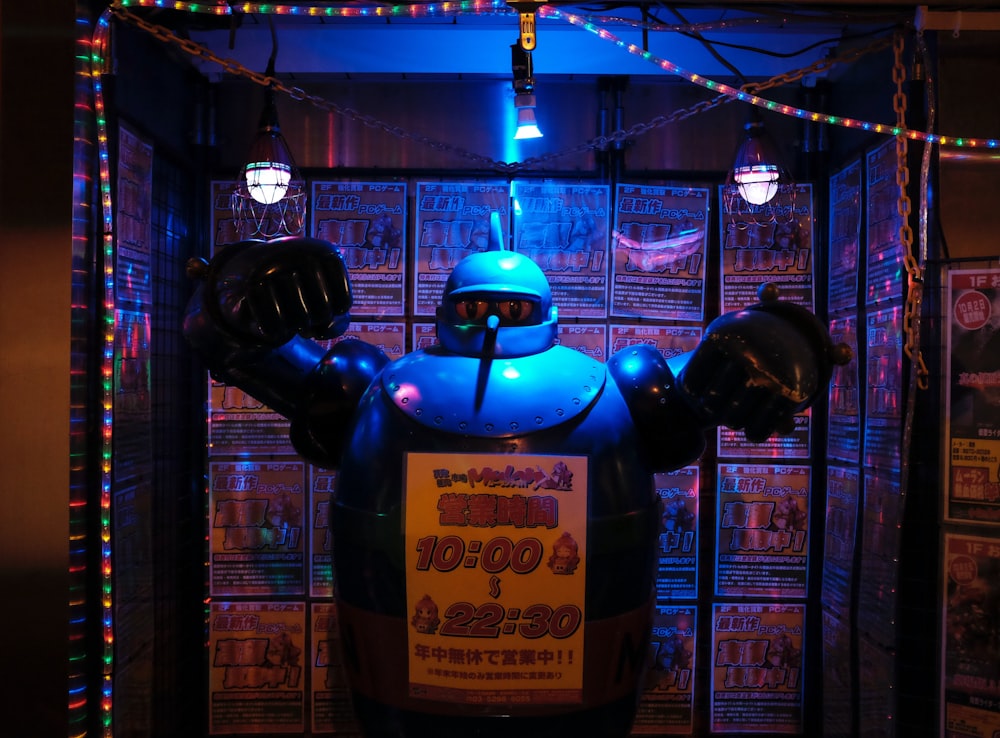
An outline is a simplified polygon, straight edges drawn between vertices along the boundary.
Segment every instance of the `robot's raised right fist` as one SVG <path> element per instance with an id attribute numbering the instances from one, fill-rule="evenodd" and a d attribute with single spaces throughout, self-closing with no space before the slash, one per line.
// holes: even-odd
<path id="1" fill-rule="evenodd" d="M 338 336 L 346 329 L 352 301 L 347 269 L 338 251 L 329 242 L 305 237 L 286 237 L 267 241 L 245 241 L 225 246 L 207 265 L 194 271 L 203 278 L 205 309 L 214 313 L 219 323 L 235 335 L 260 344 L 281 345 L 297 335 L 307 338 L 327 339 Z"/>

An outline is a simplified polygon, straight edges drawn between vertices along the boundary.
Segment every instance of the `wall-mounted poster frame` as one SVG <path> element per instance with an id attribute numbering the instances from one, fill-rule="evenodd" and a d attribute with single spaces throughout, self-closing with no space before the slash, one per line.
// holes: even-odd
<path id="1" fill-rule="evenodd" d="M 705 280 L 710 211 L 710 190 L 706 188 L 618 184 L 615 191 L 615 225 L 612 236 L 610 315 L 620 317 L 702 322 L 705 316 Z"/>
<path id="2" fill-rule="evenodd" d="M 610 189 L 608 185 L 584 183 L 542 182 L 514 180 L 511 184 L 514 250 L 531 258 L 547 276 L 560 318 L 604 319 L 607 315 L 607 294 L 610 205 Z"/>
<path id="3" fill-rule="evenodd" d="M 406 298 L 405 264 L 406 256 L 406 213 L 407 187 L 405 182 L 313 181 L 312 186 L 312 206 L 310 210 L 315 237 L 332 243 L 340 251 L 350 274 L 353 301 L 351 312 L 354 317 L 402 316 L 405 312 Z"/>
<path id="4" fill-rule="evenodd" d="M 413 266 L 412 315 L 417 316 L 434 316 L 441 302 L 445 283 L 454 268 L 462 258 L 472 253 L 485 250 L 489 244 L 491 214 L 498 211 L 504 232 L 503 239 L 506 247 L 510 202 L 510 185 L 507 181 L 416 182 L 413 233 Z"/>
<path id="5" fill-rule="evenodd" d="M 944 516 L 947 521 L 1000 525 L 1000 268 L 987 269 L 954 269 L 947 273 L 948 310 L 945 369 L 947 373 L 945 409 L 946 467 Z"/>

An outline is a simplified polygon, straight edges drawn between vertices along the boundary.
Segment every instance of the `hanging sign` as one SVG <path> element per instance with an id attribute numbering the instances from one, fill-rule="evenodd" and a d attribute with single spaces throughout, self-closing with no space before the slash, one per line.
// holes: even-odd
<path id="1" fill-rule="evenodd" d="M 489 706 L 582 703 L 583 685 L 588 470 L 586 458 L 567 456 L 411 453 L 407 458 L 405 477 L 405 526 L 409 691 L 411 698 Z"/>

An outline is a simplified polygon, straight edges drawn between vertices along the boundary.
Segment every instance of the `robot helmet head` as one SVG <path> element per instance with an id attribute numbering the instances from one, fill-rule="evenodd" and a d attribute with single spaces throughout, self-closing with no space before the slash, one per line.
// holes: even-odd
<path id="1" fill-rule="evenodd" d="M 466 356 L 482 356 L 487 353 L 496 358 L 530 355 L 546 350 L 555 343 L 557 324 L 557 311 L 552 302 L 550 286 L 542 270 L 529 257 L 510 251 L 493 249 L 468 255 L 456 266 L 445 285 L 442 304 L 437 311 L 437 334 L 439 342 L 447 351 Z"/>

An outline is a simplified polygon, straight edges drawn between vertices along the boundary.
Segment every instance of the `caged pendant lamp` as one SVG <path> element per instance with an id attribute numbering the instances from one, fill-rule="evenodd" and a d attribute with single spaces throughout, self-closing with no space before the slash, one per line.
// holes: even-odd
<path id="1" fill-rule="evenodd" d="M 784 166 L 777 146 L 755 111 L 744 127 L 745 134 L 737 149 L 732 166 L 728 174 L 724 190 L 726 211 L 748 225 L 779 222 L 793 218 L 794 183 Z"/>
<path id="2" fill-rule="evenodd" d="M 241 239 L 268 239 L 304 233 L 307 201 L 304 182 L 296 166 L 290 150 L 281 132 L 273 86 L 268 86 L 265 91 L 265 103 L 259 121 L 257 133 L 233 189 L 232 198 L 232 209 L 237 233 Z M 272 21 L 271 27 L 273 50 L 267 66 L 266 76 L 273 79 L 277 42 Z"/>

